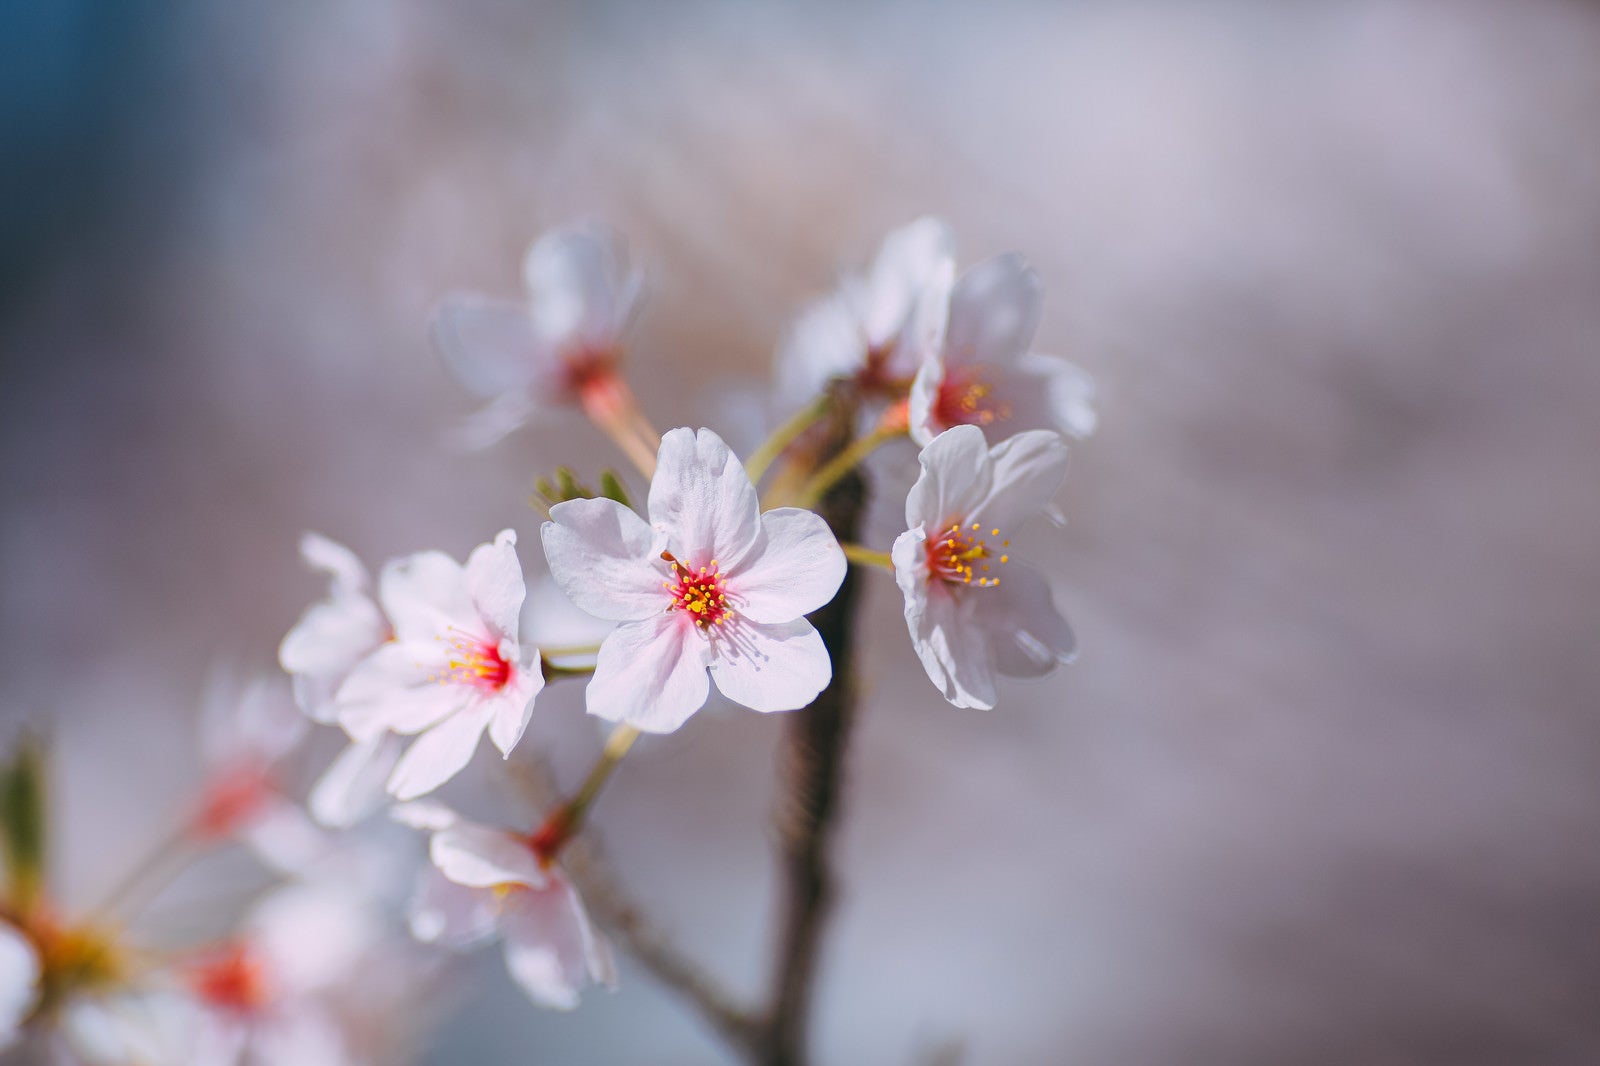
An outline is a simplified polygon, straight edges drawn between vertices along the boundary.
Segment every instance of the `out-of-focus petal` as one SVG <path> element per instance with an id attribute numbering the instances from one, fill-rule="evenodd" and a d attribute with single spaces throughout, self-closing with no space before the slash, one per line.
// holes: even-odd
<path id="1" fill-rule="evenodd" d="M 365 740 L 355 741 L 345 748 L 313 786 L 308 799 L 308 809 L 318 822 L 331 828 L 348 828 L 379 809 L 389 800 L 384 785 L 404 749 L 399 738 L 386 732 Z"/>
<path id="2" fill-rule="evenodd" d="M 443 646 L 435 641 L 386 644 L 358 665 L 336 693 L 340 725 L 356 740 L 369 740 L 386 730 L 404 734 L 416 733 L 436 723 L 462 705 L 465 695 L 456 687 L 437 683 L 448 667 Z"/>
<path id="3" fill-rule="evenodd" d="M 737 572 L 728 574 L 729 585 L 738 598 L 738 615 L 758 623 L 789 622 L 823 606 L 833 598 L 846 573 L 848 563 L 832 532 L 819 514 L 796 508 L 778 508 L 761 515 L 762 536 Z"/>
<path id="4" fill-rule="evenodd" d="M 983 363 L 1002 365 L 1014 362 L 1028 350 L 1037 328 L 1043 289 L 1037 275 L 1021 256 L 1010 252 L 984 261 L 967 270 L 956 283 L 950 295 L 949 317 L 944 340 L 945 359 L 950 366 Z"/>
<path id="5" fill-rule="evenodd" d="M 595 672 L 586 691 L 587 712 L 609 721 L 627 723 L 648 733 L 669 733 L 680 727 L 708 699 L 710 682 L 707 673 L 710 645 L 698 634 L 685 631 L 693 625 L 680 613 L 672 612 L 621 625 L 602 643 Z"/>
<path id="6" fill-rule="evenodd" d="M 559 353 L 537 329 L 526 305 L 462 292 L 447 296 L 436 309 L 430 326 L 433 340 L 448 369 L 469 391 L 487 400 L 508 393 L 528 395 L 539 390 L 534 387 L 557 370 Z"/>
<path id="7" fill-rule="evenodd" d="M 509 832 L 468 822 L 461 822 L 437 832 L 432 837 L 429 850 L 432 863 L 451 881 L 471 887 L 488 888 L 504 884 L 543 886 L 547 880 L 534 853 L 526 840 L 519 839 Z"/>
<path id="8" fill-rule="evenodd" d="M 430 641 L 453 627 L 472 635 L 482 635 L 485 628 L 469 592 L 462 566 L 442 552 L 430 550 L 391 560 L 383 569 L 379 579 L 380 599 L 393 625 L 396 636 L 401 641 Z"/>
<path id="9" fill-rule="evenodd" d="M 737 703 L 760 712 L 792 711 L 808 705 L 831 680 L 831 660 L 820 636 L 809 622 L 801 618 L 779 624 L 764 625 L 746 621 L 737 622 L 729 635 L 712 638 L 726 643 L 710 663 L 710 675 L 723 695 Z"/>
<path id="10" fill-rule="evenodd" d="M 758 496 L 743 466 L 717 434 L 708 429 L 673 429 L 664 436 L 658 454 L 658 466 L 649 488 L 648 509 L 652 525 L 666 536 L 666 547 L 678 554 L 680 563 L 694 569 L 716 560 L 724 571 L 736 569 L 760 534 Z"/>
<path id="11" fill-rule="evenodd" d="M 864 309 L 867 335 L 872 345 L 883 345 L 895 341 L 915 307 L 922 290 L 954 256 L 954 239 L 947 224 L 935 218 L 923 217 L 887 235 L 868 276 L 868 301 Z"/>
<path id="12" fill-rule="evenodd" d="M 1048 584 L 1040 574 L 1023 566 L 1010 564 L 998 586 L 973 592 L 974 621 L 987 636 L 991 655 L 997 672 L 1014 677 L 1040 677 L 1073 660 L 1076 650 L 1076 641 L 1071 627 L 1054 605 Z"/>
<path id="13" fill-rule="evenodd" d="M 565 879 L 557 877 L 544 889 L 516 893 L 509 903 L 501 923 L 508 971 L 535 1004 L 554 1009 L 568 1010 L 577 1006 L 581 989 L 592 981 L 604 981 L 610 974 L 594 949 L 595 936 L 577 894 Z"/>
<path id="14" fill-rule="evenodd" d="M 656 536 L 647 523 L 631 510 L 608 498 L 565 501 L 550 508 L 551 520 L 542 526 L 541 535 L 552 578 L 576 606 L 599 618 L 615 621 L 633 621 L 661 613 L 669 599 L 663 588 L 664 572 L 654 559 L 659 553 Z"/>
<path id="15" fill-rule="evenodd" d="M 487 718 L 476 708 L 466 708 L 446 718 L 418 736 L 401 758 L 387 784 L 390 794 L 403 801 L 413 799 L 432 791 L 457 774 L 468 764 L 487 725 Z"/>
<path id="16" fill-rule="evenodd" d="M 0 1049 L 8 1046 L 15 1040 L 20 1026 L 34 1007 L 39 994 L 40 961 L 32 943 L 11 925 L 0 921 Z"/>
<path id="17" fill-rule="evenodd" d="M 860 369 L 865 359 L 868 342 L 852 302 L 844 294 L 836 294 L 809 306 L 792 325 L 780 345 L 777 361 L 777 392 L 792 406 L 797 408 L 817 396 L 831 377 L 851 375 Z"/>
<path id="18" fill-rule="evenodd" d="M 497 923 L 496 900 L 493 891 L 471 888 L 454 883 L 430 866 L 425 872 L 409 905 L 408 921 L 412 933 L 420 942 L 454 948 L 463 948 L 483 941 L 493 935 Z"/>
<path id="19" fill-rule="evenodd" d="M 531 316 L 537 334 L 553 342 L 602 348 L 612 347 L 631 314 L 639 287 L 639 276 L 628 269 L 625 245 L 617 233 L 597 223 L 579 223 L 549 231 L 531 246 L 524 260 L 524 279 L 530 299 Z"/>

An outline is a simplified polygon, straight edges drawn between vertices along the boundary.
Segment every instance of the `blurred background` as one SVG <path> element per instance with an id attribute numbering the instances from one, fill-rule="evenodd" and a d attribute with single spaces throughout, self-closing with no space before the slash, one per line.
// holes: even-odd
<path id="1" fill-rule="evenodd" d="M 577 418 L 550 423 L 471 456 L 442 443 L 473 403 L 442 371 L 426 340 L 429 307 L 451 288 L 517 296 L 520 252 L 547 225 L 592 214 L 627 231 L 651 281 L 629 359 L 655 422 L 720 427 L 746 447 L 759 431 L 773 346 L 793 313 L 871 255 L 885 231 L 929 211 L 955 225 L 963 264 L 1013 248 L 1035 263 L 1048 289 L 1039 348 L 1073 357 L 1100 382 L 1102 431 L 1078 448 L 1061 502 L 1070 524 L 1025 538 L 1081 637 L 1081 661 L 1041 684 L 1011 684 L 988 715 L 945 706 L 916 666 L 891 582 L 876 580 L 867 606 L 866 691 L 838 857 L 844 881 L 816 1001 L 821 1063 L 912 1063 L 955 1049 L 971 1064 L 1582 1064 L 1600 1061 L 1600 475 L 1600 6 L 1555 0 L 773 5 L 374 0 L 232 4 L 50 2 L 0 12 L 0 720 L 50 724 L 56 745 L 60 875 L 68 895 L 107 883 L 158 836 L 194 785 L 193 705 L 218 656 L 270 669 L 279 637 L 322 588 L 295 557 L 302 530 L 326 532 L 370 560 L 431 546 L 459 556 L 510 524 L 535 572 L 538 516 L 524 503 L 538 472 L 622 461 Z M 597 812 L 608 853 L 663 926 L 732 986 L 763 980 L 772 885 L 767 826 L 776 720 L 716 709 L 632 756 Z M 636 968 L 569 1016 L 532 1010 L 485 952 L 422 1063 L 686 1064 L 731 1061 L 701 1024 Z M 570 780 L 598 744 L 575 691 L 540 699 L 534 735 Z M 886 547 L 914 455 L 885 455 L 872 536 Z"/>

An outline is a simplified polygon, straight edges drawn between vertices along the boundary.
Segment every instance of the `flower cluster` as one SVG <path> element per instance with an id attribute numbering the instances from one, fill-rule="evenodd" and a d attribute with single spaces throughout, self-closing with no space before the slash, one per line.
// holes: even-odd
<path id="1" fill-rule="evenodd" d="M 407 1003 L 443 964 L 435 954 L 499 939 L 510 975 L 534 1004 L 570 1010 L 588 985 L 616 986 L 614 955 L 562 860 L 607 779 L 638 736 L 678 731 L 713 695 L 761 713 L 802 711 L 835 681 L 830 647 L 810 618 L 833 602 L 852 563 L 893 573 L 913 649 L 937 691 L 957 707 L 993 708 L 1000 677 L 1041 677 L 1072 658 L 1075 640 L 1042 575 L 1013 558 L 1012 539 L 1031 516 L 1049 510 L 1065 476 L 1069 442 L 1094 430 L 1093 383 L 1069 362 L 1031 350 L 1041 302 L 1038 276 L 1015 254 L 988 259 L 958 275 L 950 228 L 927 217 L 889 235 L 868 271 L 804 312 L 778 350 L 778 402 L 798 412 L 744 461 L 710 428 L 654 430 L 624 379 L 625 350 L 642 284 L 618 236 L 598 225 L 567 226 L 537 240 L 524 260 L 525 301 L 456 294 L 441 303 L 432 330 L 447 366 L 489 406 L 469 420 L 462 437 L 484 447 L 533 417 L 578 410 L 609 436 L 645 485 L 636 509 L 621 475 L 600 470 L 600 493 L 584 488 L 569 469 L 540 481 L 542 573 L 525 572 L 516 529 L 505 529 L 460 560 L 433 549 L 389 559 L 373 577 L 354 552 L 318 534 L 304 537 L 300 554 L 329 584 L 283 638 L 278 656 L 293 702 L 259 682 L 209 702 L 203 786 L 178 838 L 183 858 L 235 841 L 249 846 L 281 880 L 221 937 L 142 966 L 119 927 L 64 919 L 26 862 L 16 863 L 0 905 L 0 1041 L 54 1020 L 82 1062 L 305 1063 L 350 1066 L 377 1061 L 363 1027 L 370 1015 L 349 994 L 355 976 L 384 967 L 416 978 L 393 982 L 384 1009 Z M 467 770 L 484 738 L 506 759 L 522 745 L 548 685 L 581 682 L 588 714 L 615 725 L 581 789 L 510 828 L 490 826 L 427 797 Z M 919 448 L 920 476 L 903 487 L 905 526 L 887 551 L 844 542 L 823 515 L 870 452 L 905 440 Z M 299 799 L 292 784 L 308 722 L 340 729 L 347 744 Z M 397 895 L 394 855 L 365 841 L 394 822 L 426 835 L 428 860 Z M 412 939 L 397 945 L 374 915 L 401 909 Z M 0 812 L 11 843 L 27 839 L 14 812 Z"/>

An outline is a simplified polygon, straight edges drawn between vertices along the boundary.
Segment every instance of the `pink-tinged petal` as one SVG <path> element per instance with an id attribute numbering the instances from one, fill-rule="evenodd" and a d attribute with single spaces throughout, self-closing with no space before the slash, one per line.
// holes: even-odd
<path id="1" fill-rule="evenodd" d="M 923 289 L 954 256 L 954 240 L 949 228 L 943 221 L 930 217 L 924 217 L 888 234 L 873 264 L 868 280 L 868 302 L 863 310 L 868 341 L 877 347 L 895 341 L 913 312 Z"/>
<path id="2" fill-rule="evenodd" d="M 289 882 L 269 892 L 249 911 L 243 928 L 253 951 L 273 977 L 276 993 L 285 999 L 326 991 L 348 981 L 361 979 L 361 964 L 387 932 L 366 895 L 336 882 Z"/>
<path id="3" fill-rule="evenodd" d="M 809 306 L 789 329 L 780 346 L 777 361 L 777 382 L 779 394 L 795 408 L 812 400 L 832 377 L 853 375 L 864 363 L 868 344 L 855 309 L 845 296 L 837 294 Z"/>
<path id="4" fill-rule="evenodd" d="M 265 801 L 258 812 L 241 830 L 241 838 L 266 865 L 282 873 L 293 875 L 302 872 L 330 852 L 332 842 L 299 807 L 280 797 L 274 796 Z"/>
<path id="5" fill-rule="evenodd" d="M 954 283 L 952 261 L 944 261 L 924 286 L 901 344 L 909 353 L 909 366 L 916 370 L 908 398 L 909 433 L 916 444 L 925 445 L 944 427 L 937 424 L 936 416 L 939 394 L 945 378 L 945 339 L 948 322 L 950 293 Z"/>
<path id="6" fill-rule="evenodd" d="M 403 747 L 399 739 L 387 732 L 365 740 L 352 742 L 334 761 L 313 786 L 308 799 L 308 808 L 317 822 L 330 828 L 348 828 L 380 809 L 388 799 L 384 783 L 400 757 Z"/>
<path id="7" fill-rule="evenodd" d="M 390 818 L 397 823 L 420 830 L 431 831 L 443 830 L 460 823 L 463 819 L 454 809 L 443 803 L 435 800 L 414 800 L 392 806 L 389 811 Z"/>
<path id="8" fill-rule="evenodd" d="M 710 683 L 706 670 L 711 646 L 680 611 L 618 626 L 601 646 L 594 674 L 585 692 L 588 713 L 609 721 L 624 722 L 648 733 L 671 733 L 681 726 L 708 699 Z"/>
<path id="9" fill-rule="evenodd" d="M 503 756 L 508 756 L 520 740 L 530 722 L 536 696 L 544 688 L 545 679 L 536 659 L 531 662 L 517 665 L 505 687 L 484 703 L 489 715 L 488 732 L 491 740 Z"/>
<path id="10" fill-rule="evenodd" d="M 1039 321 L 1042 287 L 1037 275 L 1018 254 L 1008 253 L 979 263 L 962 275 L 952 291 L 944 347 L 947 365 L 985 364 L 1011 364 L 1029 349 Z"/>
<path id="11" fill-rule="evenodd" d="M 537 407 L 527 392 L 509 392 L 500 395 L 478 410 L 464 417 L 458 425 L 445 436 L 446 445 L 462 453 L 485 451 L 525 425 L 536 414 Z M 549 402 L 549 394 L 541 394 Z"/>
<path id="12" fill-rule="evenodd" d="M 37 953 L 29 940 L 11 925 L 0 921 L 0 1048 L 14 1041 L 19 1026 L 31 1011 L 37 999 L 39 990 L 40 965 Z"/>
<path id="13" fill-rule="evenodd" d="M 498 533 L 493 542 L 476 547 L 469 557 L 464 572 L 466 589 L 480 616 L 488 623 L 490 634 L 497 639 L 517 640 L 520 614 L 525 594 L 525 588 L 522 571 L 516 552 L 517 537 L 513 530 L 507 529 Z"/>
<path id="14" fill-rule="evenodd" d="M 293 1009 L 279 1013 L 269 1024 L 259 1026 L 252 1030 L 247 1063 L 292 1063 L 296 1066 L 356 1066 L 361 1060 L 352 1054 L 347 1046 L 344 1032 L 325 1006 L 315 1000 L 301 1000 L 294 1003 Z M 226 1066 L 236 1066 L 232 1061 Z"/>
<path id="15" fill-rule="evenodd" d="M 539 386 L 560 380 L 560 363 L 557 349 L 537 331 L 526 305 L 460 292 L 446 297 L 435 310 L 431 323 L 431 338 L 450 372 L 471 392 L 487 400 L 510 392 L 530 397 L 547 391 Z"/>
<path id="16" fill-rule="evenodd" d="M 737 703 L 763 713 L 795 710 L 810 704 L 832 678 L 831 660 L 818 632 L 804 618 L 768 626 L 742 620 L 714 638 L 718 645 L 709 672 L 722 695 Z"/>
<path id="17" fill-rule="evenodd" d="M 285 637 L 279 648 L 279 662 L 286 672 L 297 675 L 337 676 L 351 669 L 355 663 L 384 641 L 388 631 L 387 623 L 374 602 L 361 593 L 324 600 L 312 605 Z"/>
<path id="18" fill-rule="evenodd" d="M 1048 584 L 1040 574 L 1026 567 L 1010 565 L 999 585 L 973 593 L 973 622 L 985 633 L 994 667 L 1001 674 L 1014 677 L 1040 677 L 1071 661 L 1076 651 L 1076 641 L 1071 627 L 1054 605 Z"/>
<path id="19" fill-rule="evenodd" d="M 435 833 L 430 842 L 429 855 L 434 865 L 451 881 L 471 887 L 488 888 L 504 884 L 517 884 L 536 887 L 543 886 L 547 879 L 528 841 L 505 831 L 469 822 L 459 822 L 454 826 Z"/>
<path id="20" fill-rule="evenodd" d="M 843 579 L 849 564 L 826 522 L 815 513 L 797 508 L 778 508 L 761 515 L 762 536 L 736 572 L 727 572 L 727 586 L 733 594 L 738 615 L 757 623 L 784 623 L 803 616 L 831 601 Z"/>
<path id="21" fill-rule="evenodd" d="M 907 496 L 906 514 L 908 527 L 924 526 L 933 531 L 941 530 L 952 521 L 960 521 L 989 496 L 993 484 L 992 465 L 989 446 L 981 430 L 974 426 L 957 426 L 943 432 L 923 449 L 919 456 L 921 473 Z"/>
<path id="22" fill-rule="evenodd" d="M 493 891 L 466 887 L 451 881 L 431 866 L 423 875 L 409 906 L 408 923 L 413 935 L 421 942 L 459 949 L 484 941 L 494 934 L 497 922 L 497 902 Z"/>
<path id="23" fill-rule="evenodd" d="M 425 551 L 390 561 L 383 569 L 379 581 L 381 601 L 399 640 L 431 641 L 453 628 L 475 636 L 483 635 L 485 628 L 467 588 L 466 575 L 460 564 L 440 551 Z"/>
<path id="24" fill-rule="evenodd" d="M 350 549 L 320 534 L 308 532 L 302 536 L 299 548 L 303 561 L 311 569 L 327 573 L 331 581 L 330 598 L 369 593 L 370 580 L 366 568 Z"/>
<path id="25" fill-rule="evenodd" d="M 207 762 L 213 766 L 244 760 L 264 764 L 276 761 L 299 743 L 309 729 L 306 721 L 278 679 L 259 677 L 243 682 L 226 670 L 216 670 L 208 679 L 202 702 L 202 749 Z"/>
<path id="26" fill-rule="evenodd" d="M 356 740 L 368 740 L 387 730 L 408 735 L 428 728 L 459 708 L 468 697 L 458 686 L 440 684 L 437 679 L 448 669 L 445 650 L 441 644 L 430 642 L 385 644 L 356 667 L 335 694 L 339 724 Z"/>
<path id="27" fill-rule="evenodd" d="M 1001 530 L 1001 536 L 1008 538 L 1024 520 L 1038 513 L 1057 493 L 1065 476 L 1068 462 L 1068 448 L 1063 438 L 1051 430 L 1032 430 L 1006 439 L 991 450 L 992 474 L 991 488 L 986 498 L 965 515 L 970 521 Z"/>
<path id="28" fill-rule="evenodd" d="M 641 281 L 637 273 L 628 270 L 626 250 L 620 236 L 608 228 L 594 223 L 582 223 L 551 230 L 531 246 L 524 261 L 524 278 L 530 297 L 532 319 L 539 334 L 555 342 L 601 349 L 613 347 L 631 314 Z"/>
<path id="29" fill-rule="evenodd" d="M 582 499 L 555 504 L 540 532 L 552 578 L 573 603 L 594 616 L 611 621 L 631 621 L 650 617 L 663 611 L 670 599 L 663 586 L 665 571 L 658 558 L 660 551 L 656 535 L 635 512 L 610 499 Z"/>
<path id="30" fill-rule="evenodd" d="M 984 632 L 972 619 L 969 600 L 990 590 L 958 592 L 938 581 L 929 585 L 927 601 L 916 628 L 912 633 L 914 646 L 930 678 L 949 702 L 958 707 L 991 709 L 996 701 L 996 690 Z"/>
<path id="31" fill-rule="evenodd" d="M 909 433 L 913 441 L 920 446 L 927 446 L 945 427 L 937 416 L 939 394 L 943 386 L 945 374 L 944 362 L 940 359 L 924 360 L 917 370 L 908 395 L 908 419 Z"/>
<path id="32" fill-rule="evenodd" d="M 598 939 L 578 896 L 566 879 L 557 877 L 544 889 L 516 893 L 510 898 L 501 921 L 507 967 L 516 982 L 536 1005 L 568 1011 L 578 1005 L 580 989 L 592 982 L 610 983 L 615 978 L 609 965 L 609 950 L 596 951 Z"/>
<path id="33" fill-rule="evenodd" d="M 736 568 L 754 544 L 760 532 L 758 496 L 744 468 L 721 438 L 710 430 L 673 429 L 664 436 L 658 454 L 658 465 L 649 490 L 648 510 L 653 527 L 665 534 L 666 546 L 685 565 L 696 569 L 716 560 L 724 571 Z"/>
<path id="34" fill-rule="evenodd" d="M 1043 405 L 1046 418 L 1033 425 L 1049 425 L 1078 440 L 1091 436 L 1098 425 L 1098 415 L 1094 405 L 1096 390 L 1093 378 L 1074 364 L 1062 358 L 1030 352 L 1019 360 L 1016 367 L 1019 380 L 1026 384 Z"/>
<path id="35" fill-rule="evenodd" d="M 469 763 L 487 724 L 487 719 L 476 707 L 451 715 L 418 736 L 401 758 L 387 784 L 389 793 L 402 801 L 414 799 L 432 791 L 456 775 Z"/>
<path id="36" fill-rule="evenodd" d="M 890 554 L 896 580 L 905 600 L 907 618 L 915 628 L 925 607 L 931 575 L 927 555 L 927 536 L 925 528 L 919 525 L 900 534 L 892 545 Z"/>

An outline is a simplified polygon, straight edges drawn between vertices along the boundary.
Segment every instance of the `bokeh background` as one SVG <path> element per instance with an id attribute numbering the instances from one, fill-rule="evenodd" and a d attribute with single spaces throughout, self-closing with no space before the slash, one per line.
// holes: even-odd
<path id="1" fill-rule="evenodd" d="M 56 0 L 0 13 L 0 716 L 52 725 L 63 881 L 102 885 L 155 838 L 194 784 L 194 699 L 218 656 L 268 668 L 280 636 L 320 589 L 294 555 L 302 529 L 325 531 L 372 560 L 432 545 L 459 554 L 511 524 L 538 568 L 531 479 L 560 462 L 619 462 L 587 425 L 561 420 L 470 456 L 441 443 L 471 405 L 430 353 L 424 325 L 433 300 L 457 287 L 515 296 L 520 251 L 544 226 L 591 214 L 625 229 L 651 280 L 630 363 L 653 419 L 754 434 L 775 341 L 792 314 L 915 214 L 937 212 L 956 226 L 964 263 L 1010 248 L 1026 253 L 1048 286 L 1040 348 L 1073 356 L 1101 383 L 1102 432 L 1078 448 L 1061 502 L 1070 523 L 1026 538 L 1081 636 L 1081 661 L 1044 683 L 1011 685 L 989 715 L 948 708 L 920 676 L 886 580 L 868 602 L 867 689 L 838 856 L 844 882 L 817 998 L 816 1049 L 822 1063 L 914 1063 L 958 1051 L 969 1064 L 1584 1064 L 1600 1061 L 1600 416 L 1600 7 L 1556 0 L 825 5 L 457 2 L 113 3 Z M 632 756 L 598 812 L 608 852 L 665 928 L 733 986 L 762 980 L 773 882 L 766 844 L 775 720 L 716 709 Z M 461 1008 L 417 1055 L 423 1063 L 685 1064 L 730 1061 L 706 1030 L 636 968 L 570 1016 L 528 1009 L 488 952 L 455 993 Z M 541 700 L 536 735 L 569 777 L 597 743 L 573 692 Z M 886 498 L 904 489 L 909 448 L 879 464 Z M 897 501 L 882 499 L 872 536 L 888 543 Z"/>

